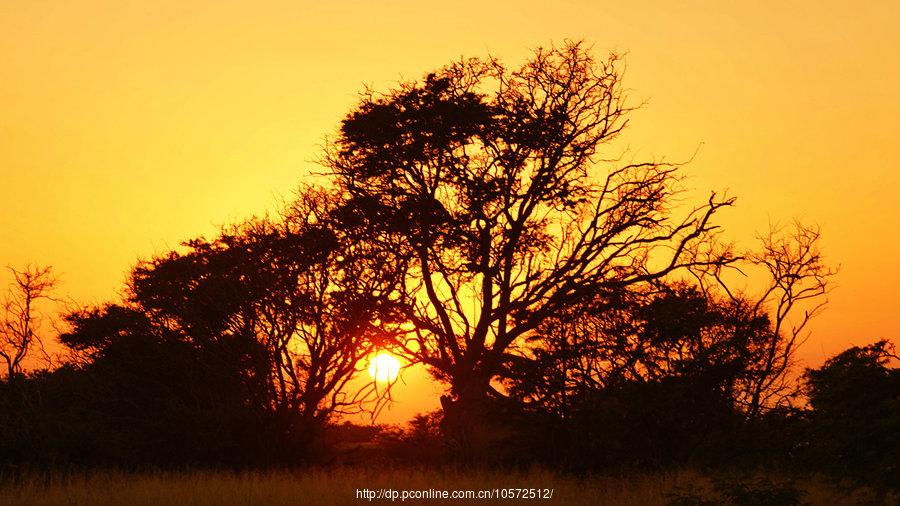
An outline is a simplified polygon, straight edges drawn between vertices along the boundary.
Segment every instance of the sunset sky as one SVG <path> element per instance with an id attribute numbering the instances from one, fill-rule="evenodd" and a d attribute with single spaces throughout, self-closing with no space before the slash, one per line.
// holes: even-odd
<path id="1" fill-rule="evenodd" d="M 0 265 L 49 264 L 60 274 L 60 294 L 87 305 L 116 299 L 128 269 L 137 259 L 165 251 L 192 237 L 214 234 L 219 225 L 273 209 L 278 196 L 286 195 L 313 170 L 324 136 L 334 132 L 366 83 L 382 90 L 463 56 L 496 56 L 515 68 L 534 46 L 576 38 L 592 42 L 598 57 L 611 50 L 627 53 L 626 81 L 634 101 L 648 103 L 633 115 L 625 139 L 637 157 L 684 161 L 700 150 L 686 170 L 696 191 L 728 190 L 739 202 L 721 217 L 729 238 L 749 247 L 756 232 L 797 217 L 822 226 L 824 255 L 841 270 L 827 310 L 815 323 L 801 358 L 812 366 L 849 345 L 897 337 L 900 312 L 898 251 L 900 216 L 900 1 L 734 2 L 629 2 L 575 1 L 537 2 L 382 2 L 81 1 L 4 0 L 0 10 Z M 436 388 L 415 370 L 396 391 L 398 401 L 383 421 L 397 421 L 437 405 Z"/>

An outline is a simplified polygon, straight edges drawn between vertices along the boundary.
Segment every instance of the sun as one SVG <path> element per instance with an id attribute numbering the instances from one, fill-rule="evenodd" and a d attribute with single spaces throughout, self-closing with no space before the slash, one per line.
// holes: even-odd
<path id="1" fill-rule="evenodd" d="M 380 383 L 393 383 L 397 379 L 401 366 L 399 359 L 390 353 L 384 352 L 378 352 L 375 356 L 370 359 L 368 371 L 372 379 Z"/>

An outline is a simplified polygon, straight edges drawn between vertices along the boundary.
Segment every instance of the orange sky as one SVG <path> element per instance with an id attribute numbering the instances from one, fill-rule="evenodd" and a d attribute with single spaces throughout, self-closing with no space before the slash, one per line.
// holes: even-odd
<path id="1" fill-rule="evenodd" d="M 741 2 L 724 9 L 719 2 L 601 2 L 597 1 L 433 3 L 404 1 L 328 2 L 134 1 L 87 1 L 5 0 L 0 7 L 0 264 L 20 266 L 27 261 L 53 265 L 63 280 L 61 292 L 85 304 L 113 299 L 135 259 L 164 251 L 191 237 L 213 233 L 218 225 L 272 208 L 275 197 L 289 192 L 310 169 L 324 135 L 334 131 L 365 82 L 383 90 L 403 78 L 414 78 L 459 56 L 497 55 L 515 67 L 533 46 L 570 38 L 587 38 L 600 54 L 609 48 L 628 52 L 627 82 L 636 99 L 650 102 L 633 116 L 626 139 L 639 155 L 682 161 L 703 145 L 688 171 L 692 188 L 727 189 L 740 200 L 723 218 L 731 237 L 745 244 L 770 222 L 800 217 L 822 225 L 824 253 L 842 268 L 827 312 L 812 325 L 813 335 L 800 355 L 812 365 L 847 346 L 898 335 L 900 268 L 896 263 L 900 225 L 900 127 L 900 2 Z M 419 374 L 410 374 L 385 422 L 406 419 L 411 413 L 437 406 L 436 389 Z"/>

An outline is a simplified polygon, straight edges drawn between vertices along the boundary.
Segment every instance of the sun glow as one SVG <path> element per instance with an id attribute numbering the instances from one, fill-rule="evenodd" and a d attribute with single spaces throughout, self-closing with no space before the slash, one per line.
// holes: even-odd
<path id="1" fill-rule="evenodd" d="M 384 352 L 379 352 L 370 359 L 368 371 L 372 379 L 380 383 L 393 383 L 398 377 L 401 366 L 399 359 L 390 353 Z"/>

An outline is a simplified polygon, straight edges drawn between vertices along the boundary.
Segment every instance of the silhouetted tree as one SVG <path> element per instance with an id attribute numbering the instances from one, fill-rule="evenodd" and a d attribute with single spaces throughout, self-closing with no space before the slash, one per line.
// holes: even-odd
<path id="1" fill-rule="evenodd" d="M 870 345 L 850 348 L 829 359 L 820 368 L 806 370 L 806 389 L 811 409 L 809 413 L 810 427 L 809 440 L 805 442 L 812 467 L 821 469 L 839 477 L 848 478 L 884 489 L 896 490 L 900 479 L 900 376 L 899 358 L 891 341 L 883 340 Z"/>
<path id="2" fill-rule="evenodd" d="M 6 294 L 0 316 L 0 355 L 4 366 L 0 375 L 0 461 L 4 460 L 4 454 L 25 455 L 33 451 L 40 438 L 32 425 L 39 400 L 28 388 L 25 364 L 38 351 L 49 362 L 49 357 L 44 348 L 41 328 L 44 318 L 40 304 L 50 298 L 56 282 L 50 267 L 28 266 L 20 270 L 9 268 L 13 278 Z"/>
<path id="3" fill-rule="evenodd" d="M 589 302 L 574 305 L 547 320 L 525 341 L 520 354 L 504 374 L 509 392 L 526 406 L 556 416 L 556 426 L 573 445 L 555 444 L 569 459 L 580 453 L 582 465 L 603 454 L 608 459 L 642 459 L 641 463 L 686 462 L 697 456 L 720 459 L 729 457 L 715 447 L 739 448 L 739 440 L 757 438 L 746 445 L 758 448 L 776 446 L 774 439 L 766 443 L 756 425 L 774 426 L 771 418 L 750 425 L 741 421 L 760 419 L 768 410 L 777 409 L 776 418 L 786 413 L 800 385 L 790 371 L 796 349 L 805 337 L 801 333 L 809 320 L 822 309 L 829 280 L 835 272 L 825 265 L 818 250 L 818 231 L 798 224 L 788 233 L 773 229 L 764 239 L 761 251 L 747 254 L 741 268 L 766 267 L 750 274 L 768 277 L 760 294 L 733 293 L 717 274 L 698 273 L 694 281 L 659 281 L 652 284 L 599 293 Z M 798 308 L 803 310 L 799 319 L 791 317 Z"/>
<path id="4" fill-rule="evenodd" d="M 7 380 L 11 381 L 16 375 L 21 374 L 23 363 L 35 349 L 46 355 L 40 330 L 43 318 L 38 306 L 41 301 L 48 299 L 56 283 L 50 267 L 26 266 L 22 271 L 10 268 L 13 279 L 4 301 L 2 319 L 0 323 L 0 356 L 5 364 L 4 372 Z"/>
<path id="5" fill-rule="evenodd" d="M 226 231 L 215 241 L 194 240 L 187 244 L 189 250 L 182 254 L 173 253 L 137 267 L 130 285 L 136 302 L 157 320 L 195 343 L 246 346 L 246 371 L 256 403 L 276 410 L 298 411 L 311 420 L 324 420 L 335 410 L 358 408 L 358 398 L 347 397 L 345 387 L 360 365 L 360 359 L 368 355 L 382 338 L 372 321 L 391 318 L 378 294 L 390 290 L 390 270 L 378 268 L 358 253 L 363 245 L 346 245 L 329 227 L 328 218 L 333 197 L 325 192 L 309 188 L 303 191 L 283 220 L 255 219 Z"/>
<path id="6" fill-rule="evenodd" d="M 647 292 L 626 291 L 615 297 L 607 296 L 574 308 L 546 322 L 528 342 L 525 357 L 510 368 L 506 382 L 509 392 L 529 408 L 553 415 L 541 432 L 554 435 L 553 442 L 539 454 L 553 461 L 578 468 L 623 465 L 657 466 L 681 463 L 706 464 L 726 452 L 718 448 L 742 418 L 736 401 L 741 381 L 749 374 L 754 356 L 753 352 L 769 339 L 769 320 L 754 315 L 743 301 L 713 299 L 693 285 L 683 282 L 671 284 L 659 283 Z"/>
<path id="7" fill-rule="evenodd" d="M 528 341 L 522 358 L 511 369 L 512 387 L 519 396 L 557 411 L 579 391 L 598 391 L 624 381 L 648 382 L 675 376 L 716 375 L 726 397 L 750 419 L 759 416 L 761 410 L 785 406 L 799 386 L 790 373 L 795 351 L 805 338 L 802 333 L 808 322 L 823 309 L 829 281 L 835 272 L 824 264 L 818 248 L 818 230 L 798 224 L 789 234 L 773 230 L 764 238 L 761 251 L 746 254 L 745 265 L 766 267 L 759 274 L 767 279 L 760 294 L 734 293 L 717 277 L 714 283 L 701 274 L 693 285 L 685 281 L 672 283 L 658 282 L 653 285 L 597 294 L 591 301 L 573 306 L 546 321 Z M 804 310 L 799 319 L 791 319 L 798 308 Z"/>
<path id="8" fill-rule="evenodd" d="M 321 190 L 305 187 L 279 219 L 254 219 L 225 229 L 215 240 L 196 239 L 185 244 L 184 248 L 139 264 L 131 275 L 126 304 L 77 311 L 67 318 L 74 329 L 61 337 L 62 342 L 83 355 L 85 364 L 94 371 L 103 371 L 107 379 L 128 385 L 132 392 L 117 390 L 113 397 L 155 413 L 172 412 L 204 420 L 224 410 L 232 420 L 210 425 L 226 430 L 255 425 L 244 418 L 260 418 L 273 439 L 312 443 L 319 427 L 335 412 L 355 412 L 384 399 L 371 383 L 360 391 L 347 387 L 362 365 L 362 361 L 384 338 L 375 322 L 391 322 L 391 304 L 379 295 L 391 291 L 393 275 L 389 269 L 379 268 L 378 255 L 370 256 L 364 244 L 344 244 L 328 223 L 334 196 Z M 169 418 L 160 421 L 160 429 L 173 430 L 183 423 Z M 230 440 L 219 433 L 204 440 Z M 246 435 L 232 434 L 231 441 L 247 440 Z M 169 390 L 181 383 L 180 392 Z M 197 434 L 185 428 L 182 434 Z"/>
<path id="9" fill-rule="evenodd" d="M 751 373 L 744 383 L 740 400 L 751 418 L 756 417 L 766 408 L 785 406 L 798 392 L 797 382 L 790 376 L 796 350 L 807 338 L 806 327 L 810 320 L 822 312 L 827 302 L 826 295 L 836 271 L 825 263 L 819 248 L 820 230 L 796 221 L 792 229 L 770 228 L 769 233 L 761 238 L 761 250 L 747 255 L 748 262 L 765 269 L 768 281 L 766 288 L 759 296 L 747 298 L 753 300 L 752 313 L 759 315 L 767 315 L 771 321 L 770 337 L 754 350 L 757 354 Z M 799 316 L 795 314 L 799 310 L 803 312 Z"/>
<path id="10" fill-rule="evenodd" d="M 63 432 L 71 439 L 60 449 L 102 439 L 107 441 L 85 455 L 68 453 L 68 461 L 120 465 L 167 465 L 193 463 L 243 465 L 269 461 L 277 456 L 274 423 L 260 408 L 249 403 L 243 350 L 224 343 L 218 346 L 190 339 L 156 321 L 139 306 L 125 306 L 112 304 L 98 308 L 87 308 L 66 316 L 71 329 L 60 337 L 63 343 L 81 354 L 83 358 L 74 376 L 76 380 L 67 394 L 81 405 L 57 401 L 58 417 L 90 420 L 94 427 L 68 426 Z M 44 388 L 54 388 L 56 371 L 44 381 Z M 302 449 L 283 438 L 279 443 L 301 453 Z"/>
<path id="11" fill-rule="evenodd" d="M 509 72 L 496 60 L 469 59 L 457 62 L 383 95 L 367 92 L 359 106 L 343 120 L 339 135 L 327 150 L 325 161 L 347 199 L 340 215 L 348 234 L 391 254 L 391 265 L 402 266 L 405 280 L 396 296 L 410 325 L 409 337 L 397 342 L 409 355 L 429 366 L 437 379 L 449 382 L 452 397 L 444 405 L 464 404 L 467 417 L 477 418 L 475 405 L 499 394 L 492 385 L 521 342 L 551 317 L 601 293 L 651 283 L 681 269 L 714 270 L 732 260 L 727 251 L 712 247 L 715 227 L 711 221 L 715 212 L 733 201 L 712 195 L 707 202 L 675 219 L 672 199 L 679 191 L 677 166 L 659 163 L 606 164 L 602 149 L 622 132 L 630 108 L 626 105 L 618 55 L 598 63 L 580 43 L 569 43 L 560 48 L 540 49 L 517 70 Z"/>
<path id="12" fill-rule="evenodd" d="M 631 291 L 614 298 L 606 297 L 575 307 L 547 321 L 528 341 L 528 359 L 519 360 L 509 372 L 508 386 L 513 394 L 530 404 L 536 404 L 563 417 L 580 396 L 615 388 L 627 382 L 648 383 L 676 377 L 711 380 L 721 395 L 736 403 L 740 380 L 751 373 L 755 351 L 769 341 L 769 319 L 753 312 L 752 307 L 742 300 L 714 299 L 690 284 L 681 282 L 670 285 L 659 282 L 653 290 L 642 293 Z"/>

